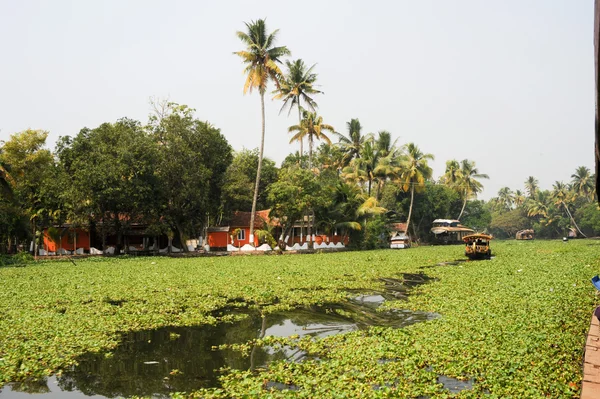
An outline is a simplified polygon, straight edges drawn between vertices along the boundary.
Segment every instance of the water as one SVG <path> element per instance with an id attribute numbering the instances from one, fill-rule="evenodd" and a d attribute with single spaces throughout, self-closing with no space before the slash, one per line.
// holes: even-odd
<path id="1" fill-rule="evenodd" d="M 71 399 L 128 397 L 133 395 L 166 398 L 173 392 L 182 391 L 189 392 L 198 388 L 219 386 L 219 369 L 225 367 L 242 370 L 252 370 L 263 367 L 276 360 L 299 362 L 304 360 L 309 354 L 292 347 L 253 347 L 249 356 L 243 356 L 240 352 L 229 349 L 214 349 L 220 345 L 246 343 L 257 338 L 269 336 L 310 336 L 320 338 L 376 325 L 398 328 L 439 317 L 437 314 L 405 310 L 393 310 L 377 313 L 377 307 L 385 301 L 405 297 L 412 287 L 432 280 L 421 274 L 411 274 L 399 279 L 385 279 L 385 291 L 359 294 L 347 302 L 320 307 L 316 306 L 262 317 L 255 313 L 248 313 L 245 319 L 232 323 L 222 323 L 214 326 L 170 327 L 124 334 L 119 345 L 112 352 L 85 355 L 78 359 L 79 365 L 56 376 L 41 380 L 24 383 L 12 383 L 0 389 L 0 399 L 13 399 L 39 397 L 44 399 L 63 398 Z M 300 389 L 300 387 L 279 385 L 273 382 L 267 389 Z"/>

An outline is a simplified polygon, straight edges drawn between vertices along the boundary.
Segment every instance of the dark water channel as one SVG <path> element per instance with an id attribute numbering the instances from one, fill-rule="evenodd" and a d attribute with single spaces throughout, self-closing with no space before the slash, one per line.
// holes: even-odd
<path id="1" fill-rule="evenodd" d="M 378 306 L 385 301 L 405 298 L 412 287 L 429 282 L 429 278 L 422 274 L 405 274 L 402 279 L 384 279 L 386 289 L 382 292 L 362 292 L 347 302 L 274 314 L 261 318 L 259 314 L 249 313 L 245 319 L 232 323 L 221 323 L 214 326 L 169 327 L 126 334 L 122 337 L 121 344 L 109 353 L 83 355 L 79 360 L 79 366 L 43 380 L 9 384 L 0 389 L 0 398 L 5 399 L 29 398 L 43 395 L 43 399 L 62 398 L 106 398 L 127 397 L 135 395 L 162 398 L 178 391 L 191 391 L 198 388 L 218 386 L 219 369 L 226 367 L 243 370 L 265 367 L 274 360 L 301 361 L 309 355 L 294 348 L 254 347 L 250 356 L 243 356 L 237 351 L 229 349 L 214 349 L 220 345 L 245 343 L 262 336 L 277 336 L 286 337 L 291 335 L 324 337 L 376 325 L 399 328 L 440 317 L 436 314 L 404 310 L 376 311 Z"/>

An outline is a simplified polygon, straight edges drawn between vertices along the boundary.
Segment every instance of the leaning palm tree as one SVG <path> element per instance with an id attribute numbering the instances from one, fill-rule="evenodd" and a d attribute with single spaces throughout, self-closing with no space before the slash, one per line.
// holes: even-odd
<path id="1" fill-rule="evenodd" d="M 571 175 L 572 181 L 572 187 L 576 194 L 583 198 L 586 198 L 590 203 L 593 199 L 594 193 L 593 180 L 590 169 L 584 166 L 577 167 L 575 174 Z"/>
<path id="2" fill-rule="evenodd" d="M 264 97 L 267 87 L 269 81 L 273 81 L 279 87 L 279 77 L 283 74 L 277 64 L 281 62 L 281 58 L 287 55 L 291 55 L 286 46 L 274 47 L 278 31 L 277 29 L 268 35 L 264 19 L 260 19 L 246 24 L 247 32 L 236 32 L 238 38 L 246 45 L 246 49 L 233 53 L 240 57 L 246 66 L 244 72 L 247 76 L 243 90 L 244 94 L 251 92 L 255 89 L 259 91 L 261 102 L 261 112 L 262 120 L 261 141 L 255 186 L 253 198 L 249 237 L 252 246 L 254 244 L 254 223 L 264 149 L 265 127 L 265 114 Z"/>
<path id="3" fill-rule="evenodd" d="M 337 133 L 336 134 L 339 140 L 339 144 L 344 154 L 344 164 L 348 165 L 353 158 L 360 158 L 363 147 L 366 141 L 370 140 L 372 135 L 362 135 L 362 127 L 358 119 L 351 119 L 351 121 L 347 123 L 348 135 L 344 136 L 343 134 Z"/>
<path id="4" fill-rule="evenodd" d="M 556 181 L 553 185 L 552 198 L 554 200 L 554 204 L 560 207 L 561 205 L 567 214 L 573 224 L 582 236 L 587 237 L 580 229 L 574 219 L 569 209 L 568 204 L 573 200 L 573 194 L 570 189 L 568 185 L 560 181 Z"/>
<path id="5" fill-rule="evenodd" d="M 466 206 L 468 200 L 472 198 L 476 198 L 478 193 L 482 192 L 483 186 L 477 179 L 489 179 L 489 175 L 480 173 L 475 166 L 475 162 L 464 158 L 461 162 L 460 172 L 458 176 L 457 186 L 459 187 L 459 192 L 463 200 L 463 205 L 460 213 L 457 219 L 460 220 Z"/>
<path id="6" fill-rule="evenodd" d="M 317 107 L 316 101 L 309 95 L 323 93 L 313 87 L 317 78 L 317 74 L 313 72 L 314 64 L 308 69 L 301 58 L 294 61 L 286 61 L 287 72 L 280 81 L 280 85 L 278 89 L 274 91 L 275 95 L 274 99 L 283 99 L 283 104 L 280 112 L 287 108 L 289 116 L 293 107 L 297 107 L 299 124 L 301 124 L 302 118 L 302 107 L 301 102 L 304 102 L 309 110 L 315 111 Z M 302 158 L 303 152 L 303 140 L 300 140 L 300 155 Z"/>
<path id="7" fill-rule="evenodd" d="M 527 191 L 528 197 L 529 198 L 535 198 L 536 194 L 539 189 L 539 184 L 538 180 L 534 177 L 533 176 L 529 176 L 525 182 L 525 190 Z"/>
<path id="8" fill-rule="evenodd" d="M 315 113 L 304 110 L 303 113 L 303 117 L 300 122 L 300 124 L 289 127 L 288 131 L 291 133 L 297 132 L 290 140 L 290 143 L 294 141 L 298 141 L 302 142 L 303 137 L 308 137 L 309 147 L 309 168 L 312 168 L 313 143 L 315 139 L 318 140 L 322 140 L 328 144 L 331 144 L 331 141 L 325 132 L 335 133 L 335 129 L 331 125 L 323 123 L 323 118 Z"/>
<path id="9" fill-rule="evenodd" d="M 415 191 L 423 191 L 425 187 L 425 181 L 432 177 L 432 169 L 428 165 L 427 160 L 434 160 L 434 155 L 424 153 L 413 143 L 408 143 L 405 148 L 405 154 L 400 164 L 400 175 L 399 182 L 402 189 L 406 192 L 410 190 L 411 196 L 410 206 L 406 224 L 406 232 L 408 234 L 413 205 Z"/>

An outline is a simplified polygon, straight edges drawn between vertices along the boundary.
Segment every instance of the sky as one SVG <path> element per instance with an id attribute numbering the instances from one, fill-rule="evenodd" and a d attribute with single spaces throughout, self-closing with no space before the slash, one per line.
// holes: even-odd
<path id="1" fill-rule="evenodd" d="M 0 140 L 8 140 L 11 134 L 30 128 L 50 131 L 48 145 L 51 149 L 59 136 L 75 135 L 84 127 L 91 128 L 126 117 L 146 122 L 150 113 L 149 98 L 167 99 L 196 109 L 196 116 L 218 127 L 235 150 L 259 147 L 261 128 L 259 94 L 243 95 L 243 63 L 233 52 L 245 48 L 234 32 L 246 29 L 244 23 L 265 17 L 269 31 L 279 29 L 277 45 L 287 45 L 294 59 L 301 58 L 315 69 L 323 95 L 316 96 L 319 114 L 340 133 L 347 133 L 346 122 L 358 117 L 365 133 L 389 130 L 400 144 L 415 142 L 423 152 L 436 156 L 430 164 L 436 177 L 443 175 L 447 159 L 472 159 L 481 173 L 490 175 L 479 198 L 490 199 L 504 186 L 523 190 L 526 177 L 535 176 L 546 190 L 557 180 L 568 182 L 578 165 L 593 169 L 594 119 L 593 0 L 528 0 L 486 1 L 482 0 L 312 1 L 190 1 L 120 0 L 86 1 L 0 0 Z M 297 114 L 279 113 L 282 102 L 266 98 L 266 136 L 265 155 L 280 164 L 288 153 L 298 151 L 298 145 L 289 143 L 288 127 L 297 123 Z"/>

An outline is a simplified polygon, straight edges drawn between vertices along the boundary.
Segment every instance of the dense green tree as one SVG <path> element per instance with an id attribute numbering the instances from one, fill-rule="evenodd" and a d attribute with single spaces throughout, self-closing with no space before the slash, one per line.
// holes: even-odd
<path id="1" fill-rule="evenodd" d="M 588 203 L 581 207 L 576 210 L 574 215 L 576 219 L 580 221 L 579 224 L 581 228 L 587 235 L 591 235 L 596 236 L 600 235 L 600 210 L 597 203 Z"/>
<path id="2" fill-rule="evenodd" d="M 222 184 L 222 208 L 223 216 L 226 220 L 234 211 L 243 211 L 250 212 L 252 208 L 253 198 L 254 195 L 253 190 L 259 158 L 259 154 L 257 149 L 251 150 L 244 149 L 234 154 L 233 159 L 224 176 Z M 257 201 L 257 209 L 267 209 L 269 205 L 267 198 L 268 187 L 277 180 L 277 169 L 274 162 L 267 158 L 263 158 L 262 176 L 258 192 Z"/>
<path id="3" fill-rule="evenodd" d="M 314 112 L 316 111 L 317 105 L 311 95 L 323 93 L 315 88 L 315 83 L 317 78 L 317 74 L 313 72 L 315 65 L 308 68 L 302 59 L 298 59 L 293 61 L 286 60 L 287 71 L 284 76 L 280 79 L 280 87 L 275 91 L 276 95 L 273 99 L 283 99 L 283 104 L 280 112 L 288 107 L 288 116 L 294 106 L 298 111 L 298 124 L 302 125 L 302 118 L 301 113 L 303 101 L 307 108 Z M 303 157 L 303 138 L 300 138 L 300 157 Z"/>
<path id="4" fill-rule="evenodd" d="M 160 118 L 152 117 L 150 127 L 153 137 L 158 146 L 158 161 L 156 165 L 156 173 L 160 183 L 161 204 L 156 215 L 158 221 L 167 225 L 169 230 L 176 231 L 183 249 L 187 252 L 186 239 L 199 234 L 212 216 L 213 221 L 217 218 L 220 206 L 222 181 L 232 159 L 232 150 L 227 141 L 217 128 L 194 118 L 194 110 L 182 105 L 169 103 L 167 114 Z"/>
<path id="5" fill-rule="evenodd" d="M 274 47 L 278 31 L 276 30 L 269 34 L 266 27 L 265 20 L 260 19 L 246 24 L 247 32 L 237 31 L 237 37 L 246 45 L 246 49 L 234 53 L 242 58 L 242 62 L 246 65 L 244 72 L 247 76 L 244 88 L 244 94 L 251 92 L 255 89 L 259 91 L 261 102 L 261 112 L 262 124 L 259 156 L 252 204 L 249 240 L 254 243 L 254 221 L 257 203 L 264 149 L 265 127 L 265 116 L 264 97 L 269 81 L 273 82 L 279 87 L 279 83 L 282 72 L 277 64 L 281 62 L 282 57 L 290 55 L 290 51 L 284 46 Z"/>
<path id="6" fill-rule="evenodd" d="M 500 212 L 494 212 L 492 215 L 492 219 L 490 225 L 490 232 L 495 236 L 503 238 L 514 238 L 515 234 L 520 230 L 531 227 L 530 222 L 526 215 L 525 211 L 521 208 L 516 208 Z"/>
<path id="7" fill-rule="evenodd" d="M 492 219 L 492 215 L 490 211 L 485 206 L 485 202 L 481 200 L 474 200 L 468 202 L 463 214 L 462 220 L 462 224 L 471 228 L 477 231 L 482 232 L 486 231 L 489 227 L 491 223 Z"/>
<path id="8" fill-rule="evenodd" d="M 10 195 L 14 197 L 14 203 L 21 211 L 17 213 L 30 217 L 30 229 L 33 237 L 39 237 L 38 230 L 49 222 L 54 211 L 50 205 L 52 203 L 51 198 L 47 195 L 47 188 L 51 187 L 54 168 L 54 159 L 50 151 L 44 147 L 49 132 L 38 130 L 28 130 L 11 135 L 9 140 L 5 142 L 2 148 L 2 159 L 4 171 L 3 175 L 5 180 L 12 180 Z M 6 173 L 10 164 L 10 176 Z"/>
<path id="9" fill-rule="evenodd" d="M 114 123 L 105 123 L 94 129 L 83 128 L 75 138 L 63 140 L 58 149 L 58 154 L 72 185 L 70 203 L 78 203 L 77 213 L 83 218 L 92 215 L 95 221 L 100 224 L 104 247 L 106 234 L 111 231 L 117 234 L 117 253 L 124 244 L 123 233 L 131 222 L 143 220 L 147 221 L 160 217 L 161 186 L 156 169 L 159 163 L 158 148 L 155 141 L 137 121 L 124 118 Z"/>
<path id="10" fill-rule="evenodd" d="M 328 207 L 331 201 L 332 195 L 328 185 L 322 183 L 317 175 L 306 169 L 302 168 L 296 165 L 280 169 L 277 181 L 270 185 L 268 192 L 268 200 L 273 204 L 271 210 L 270 214 L 278 218 L 283 228 L 282 237 L 279 238 L 280 242 L 287 234 L 295 222 L 304 216 L 306 209 L 319 209 Z"/>

